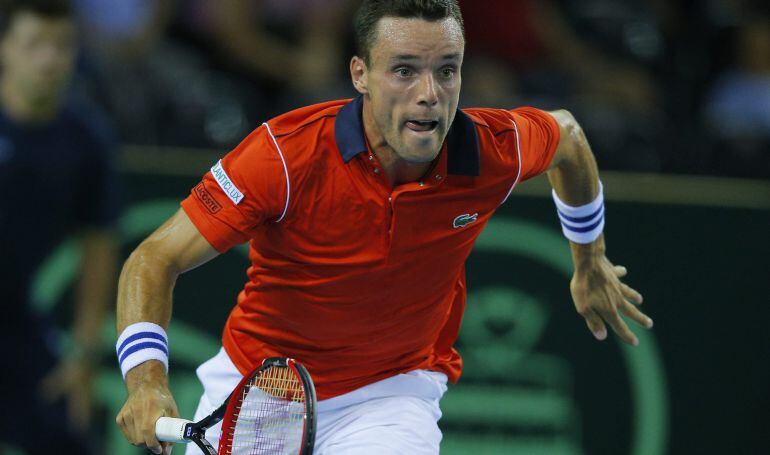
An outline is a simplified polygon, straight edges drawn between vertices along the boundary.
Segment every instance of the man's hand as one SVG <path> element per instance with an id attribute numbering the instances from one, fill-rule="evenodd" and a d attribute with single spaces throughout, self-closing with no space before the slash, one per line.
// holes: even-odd
<path id="1" fill-rule="evenodd" d="M 155 424 L 159 417 L 165 416 L 172 417 L 178 417 L 178 412 L 176 404 L 168 388 L 167 379 L 163 365 L 157 361 L 148 361 L 130 370 L 125 377 L 129 395 L 126 402 L 116 418 L 116 422 L 126 438 L 133 445 L 147 449 L 156 454 L 170 454 L 173 444 L 158 441 L 155 435 Z"/>
<path id="2" fill-rule="evenodd" d="M 53 402 L 65 397 L 70 421 L 76 429 L 83 432 L 87 430 L 91 422 L 93 406 L 92 393 L 92 384 L 95 371 L 95 367 L 91 361 L 83 356 L 71 356 L 63 359 L 49 375 L 45 377 L 41 383 L 41 391 L 44 399 Z"/>
<path id="3" fill-rule="evenodd" d="M 621 282 L 620 278 L 626 276 L 627 272 L 626 268 L 622 266 L 614 266 L 603 254 L 595 259 L 576 269 L 570 285 L 572 296 L 578 313 L 584 317 L 589 328 L 598 340 L 605 340 L 607 333 L 605 322 L 610 325 L 618 336 L 624 341 L 634 346 L 638 345 L 638 340 L 620 316 L 620 312 L 643 327 L 650 329 L 653 325 L 653 321 L 635 306 L 642 304 L 643 299 L 641 294 L 627 285 Z"/>
<path id="4" fill-rule="evenodd" d="M 619 280 L 627 274 L 625 267 L 615 266 L 606 258 L 604 236 L 601 232 L 596 236 L 594 231 L 602 220 L 603 212 L 592 213 L 574 214 L 571 223 L 579 223 L 587 218 L 595 222 L 588 230 L 579 231 L 566 227 L 565 220 L 561 220 L 566 234 L 569 230 L 570 247 L 575 271 L 570 284 L 571 293 L 578 313 L 584 317 L 589 328 L 598 340 L 604 340 L 607 335 L 605 323 L 609 324 L 622 340 L 634 346 L 638 345 L 638 339 L 630 330 L 620 315 L 621 313 L 647 329 L 654 325 L 651 319 L 638 310 L 636 306 L 642 303 L 642 295 Z M 567 110 L 550 112 L 559 125 L 560 137 L 556 151 L 548 170 L 548 176 L 558 200 L 565 206 L 573 209 L 592 206 L 602 194 L 596 161 L 582 128 Z M 590 240 L 574 235 L 578 232 L 592 232 Z"/>

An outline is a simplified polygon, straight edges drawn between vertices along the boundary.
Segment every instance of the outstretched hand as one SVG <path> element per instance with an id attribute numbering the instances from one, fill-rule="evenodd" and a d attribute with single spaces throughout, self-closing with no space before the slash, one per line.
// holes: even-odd
<path id="1" fill-rule="evenodd" d="M 604 340 L 607 336 L 606 324 L 610 325 L 616 334 L 624 341 L 634 346 L 638 345 L 638 339 L 620 316 L 622 314 L 648 330 L 653 327 L 653 321 L 636 307 L 644 302 L 642 295 L 620 280 L 627 275 L 626 267 L 613 265 L 603 254 L 601 257 L 576 270 L 570 284 L 571 293 L 577 312 L 584 318 L 589 329 L 598 340 Z"/>
<path id="2" fill-rule="evenodd" d="M 70 356 L 61 360 L 54 370 L 45 377 L 40 386 L 43 397 L 48 401 L 53 402 L 65 398 L 70 421 L 78 431 L 86 432 L 92 422 L 93 402 L 92 391 L 93 387 L 95 366 L 91 360 L 82 356 Z"/>

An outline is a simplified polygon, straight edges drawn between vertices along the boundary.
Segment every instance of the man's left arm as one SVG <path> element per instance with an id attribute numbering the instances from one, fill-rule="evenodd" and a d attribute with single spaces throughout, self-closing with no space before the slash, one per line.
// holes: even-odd
<path id="1" fill-rule="evenodd" d="M 597 165 L 592 152 L 581 127 L 570 113 L 564 110 L 549 112 L 556 119 L 560 129 L 560 140 L 547 174 L 555 193 L 560 211 L 560 216 L 566 232 L 574 233 L 570 245 L 575 272 L 570 284 L 571 292 L 577 312 L 584 318 L 590 330 L 599 341 L 607 337 L 606 323 L 610 326 L 621 339 L 632 345 L 638 345 L 638 339 L 619 315 L 623 314 L 643 327 L 650 329 L 654 322 L 636 307 L 642 303 L 642 295 L 620 280 L 628 273 L 625 267 L 612 264 L 606 256 L 604 237 L 600 232 L 603 224 L 603 203 Z"/>
<path id="2" fill-rule="evenodd" d="M 118 245 L 116 234 L 110 229 L 92 227 L 83 229 L 79 236 L 82 256 L 75 296 L 72 332 L 74 347 L 64 355 L 56 369 L 49 375 L 44 384 L 44 389 L 47 396 L 52 399 L 65 396 L 70 417 L 75 425 L 84 430 L 89 426 L 91 420 L 92 404 L 92 391 L 100 357 L 103 325 L 108 309 L 113 302 L 117 275 Z"/>

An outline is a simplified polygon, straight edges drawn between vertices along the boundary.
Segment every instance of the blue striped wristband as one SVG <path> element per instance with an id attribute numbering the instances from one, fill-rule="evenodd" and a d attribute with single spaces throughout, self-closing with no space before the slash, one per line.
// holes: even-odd
<path id="1" fill-rule="evenodd" d="M 116 346 L 116 352 L 124 381 L 128 371 L 136 366 L 149 360 L 157 360 L 163 363 L 167 373 L 168 371 L 168 341 L 165 330 L 160 326 L 156 324 L 147 322 L 141 322 L 132 324 L 125 328 L 118 339 Z"/>
<path id="2" fill-rule="evenodd" d="M 581 244 L 593 243 L 603 232 L 604 222 L 603 184 L 599 181 L 599 192 L 596 198 L 590 203 L 580 206 L 574 207 L 568 205 L 559 199 L 555 190 L 552 190 L 552 195 L 557 209 L 557 213 L 561 223 L 563 233 L 570 241 Z"/>

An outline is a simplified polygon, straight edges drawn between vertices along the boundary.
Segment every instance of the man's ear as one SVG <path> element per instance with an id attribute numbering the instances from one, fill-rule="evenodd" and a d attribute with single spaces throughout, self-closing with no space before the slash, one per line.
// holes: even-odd
<path id="1" fill-rule="evenodd" d="M 363 59 L 355 55 L 351 60 L 350 65 L 350 70 L 352 82 L 355 90 L 364 95 L 368 94 L 367 78 L 368 70 L 366 64 Z"/>

